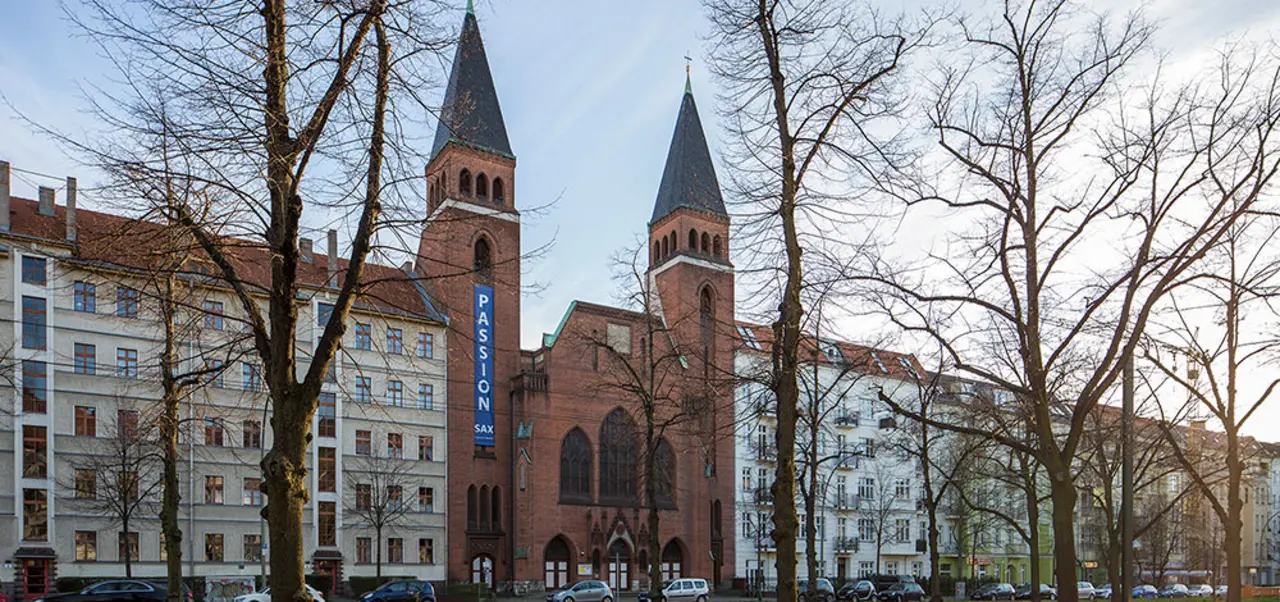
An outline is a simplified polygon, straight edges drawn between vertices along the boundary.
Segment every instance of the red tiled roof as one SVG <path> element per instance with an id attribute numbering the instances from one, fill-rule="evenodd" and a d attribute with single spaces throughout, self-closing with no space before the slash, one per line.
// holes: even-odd
<path id="1" fill-rule="evenodd" d="M 839 341 L 829 341 L 824 340 L 823 344 L 834 344 L 849 362 L 851 366 L 873 375 L 880 374 L 903 380 L 911 380 L 915 378 L 908 369 L 908 365 L 915 369 L 916 374 L 923 376 L 925 372 L 915 356 Z M 759 343 L 759 352 L 768 353 L 775 337 L 771 327 L 737 320 L 734 337 L 743 347 L 758 350 L 743 340 L 742 328 L 748 330 Z M 811 336 L 804 336 L 801 340 L 800 354 L 803 361 L 808 362 L 816 356 L 819 362 L 826 365 L 833 364 L 822 351 L 817 339 Z"/>
<path id="2" fill-rule="evenodd" d="M 77 240 L 73 257 L 82 262 L 126 269 L 145 269 L 159 262 L 163 249 L 174 248 L 166 240 L 171 234 L 158 223 L 76 208 Z M 398 268 L 367 262 L 363 272 L 363 287 L 356 301 L 356 306 L 369 310 L 410 315 L 440 321 L 445 319 L 433 305 L 419 282 Z M 72 245 L 66 238 L 65 206 L 56 206 L 54 215 L 40 214 L 35 200 L 11 198 L 10 219 L 10 234 L 37 239 L 56 244 Z M 271 263 L 267 248 L 259 243 L 227 237 L 224 251 L 231 259 L 241 279 L 264 294 L 270 289 Z M 347 269 L 347 260 L 340 259 L 335 280 L 330 281 L 327 255 L 315 254 L 312 262 L 299 262 L 298 281 L 304 287 L 337 289 Z M 220 281 L 220 271 L 210 263 L 206 255 L 194 248 L 191 255 L 208 264 L 209 271 L 197 270 L 216 281 Z"/>

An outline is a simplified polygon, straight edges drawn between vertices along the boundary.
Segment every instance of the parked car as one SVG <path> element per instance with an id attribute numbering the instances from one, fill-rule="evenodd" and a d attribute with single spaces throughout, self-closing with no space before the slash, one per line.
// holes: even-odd
<path id="1" fill-rule="evenodd" d="M 1220 585 L 1214 588 L 1214 597 L 1226 597 L 1228 593 L 1228 585 Z"/>
<path id="2" fill-rule="evenodd" d="M 1041 600 L 1057 600 L 1058 594 L 1056 589 L 1046 584 L 1040 584 L 1039 589 L 1039 596 Z M 1016 590 L 1015 598 L 1019 600 L 1029 600 L 1031 597 L 1031 584 L 1025 584 Z"/>
<path id="3" fill-rule="evenodd" d="M 1159 593 L 1153 585 L 1145 584 L 1138 585 L 1133 588 L 1132 597 L 1135 599 L 1153 599 L 1159 597 Z"/>
<path id="4" fill-rule="evenodd" d="M 167 588 L 162 585 L 139 580 L 111 580 L 96 583 L 76 592 L 53 594 L 38 598 L 33 602 L 99 602 L 118 601 L 141 602 L 163 602 L 166 598 Z"/>
<path id="5" fill-rule="evenodd" d="M 613 602 L 615 597 L 609 585 L 602 581 L 591 580 L 577 582 L 571 586 L 556 592 L 549 592 L 546 598 L 547 602 Z"/>
<path id="6" fill-rule="evenodd" d="M 890 587 L 895 584 L 901 583 L 905 584 L 910 583 L 916 583 L 915 577 L 908 574 L 902 574 L 892 575 L 882 574 L 872 577 L 872 581 L 877 591 L 882 590 L 886 590 Z"/>
<path id="7" fill-rule="evenodd" d="M 970 600 L 1015 600 L 1015 591 L 1013 585 L 1006 583 L 994 583 L 980 586 L 970 594 Z"/>
<path id="8" fill-rule="evenodd" d="M 366 593 L 360 597 L 361 602 L 435 602 L 435 594 L 434 589 L 430 582 L 419 580 L 398 580 L 388 582 L 383 584 L 371 592 Z"/>
<path id="9" fill-rule="evenodd" d="M 1187 586 L 1187 595 L 1190 597 L 1212 597 L 1214 594 L 1214 589 L 1211 585 L 1205 584 L 1197 584 Z"/>
<path id="10" fill-rule="evenodd" d="M 1094 591 L 1096 599 L 1109 599 L 1112 595 L 1113 589 L 1111 584 L 1106 584 L 1095 589 Z"/>
<path id="11" fill-rule="evenodd" d="M 268 587 L 259 592 L 242 595 L 234 598 L 234 602 L 270 602 L 270 588 Z M 320 592 L 309 585 L 305 585 L 307 590 L 316 602 L 325 602 L 324 596 Z"/>
<path id="12" fill-rule="evenodd" d="M 925 594 L 922 588 L 916 583 L 895 583 L 885 590 L 879 593 L 878 597 L 881 602 L 917 602 L 923 599 Z"/>
<path id="13" fill-rule="evenodd" d="M 837 601 L 865 602 L 874 599 L 877 593 L 876 587 L 871 581 L 865 580 L 861 580 L 854 583 L 847 583 L 841 587 L 837 594 Z"/>
<path id="14" fill-rule="evenodd" d="M 1173 583 L 1166 586 L 1159 591 L 1159 597 L 1164 598 L 1183 598 L 1188 596 L 1188 589 L 1186 585 L 1177 583 Z"/>
<path id="15" fill-rule="evenodd" d="M 1097 595 L 1095 588 L 1091 583 L 1082 581 L 1077 583 L 1077 594 L 1079 599 L 1087 599 L 1091 600 L 1096 599 Z"/>
<path id="16" fill-rule="evenodd" d="M 807 579 L 801 579 L 797 580 L 797 586 L 798 598 L 807 602 L 835 602 L 836 598 L 836 593 L 833 586 L 829 580 L 825 578 L 818 578 L 816 586 L 812 595 L 810 592 L 809 584 Z"/>
<path id="17" fill-rule="evenodd" d="M 706 602 L 710 594 L 708 584 L 705 579 L 697 579 L 683 578 L 674 580 L 668 583 L 661 593 L 661 602 Z"/>

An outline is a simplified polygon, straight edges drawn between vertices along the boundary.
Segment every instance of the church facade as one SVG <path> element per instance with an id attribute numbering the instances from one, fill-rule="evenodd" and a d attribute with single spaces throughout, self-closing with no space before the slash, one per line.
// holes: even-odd
<path id="1" fill-rule="evenodd" d="M 465 17 L 427 173 L 428 217 L 414 270 L 428 281 L 432 299 L 448 317 L 448 579 L 528 589 L 559 588 L 580 579 L 601 578 L 622 592 L 647 587 L 649 567 L 657 563 L 664 578 L 696 575 L 727 586 L 734 575 L 733 400 L 729 376 L 733 367 L 734 270 L 729 260 L 729 222 L 691 89 L 686 87 L 649 227 L 649 247 L 639 257 L 636 307 L 625 309 L 575 301 L 557 328 L 530 351 L 519 348 L 521 255 L 519 197 L 515 185 L 517 160 L 509 142 L 476 18 L 469 10 Z"/>

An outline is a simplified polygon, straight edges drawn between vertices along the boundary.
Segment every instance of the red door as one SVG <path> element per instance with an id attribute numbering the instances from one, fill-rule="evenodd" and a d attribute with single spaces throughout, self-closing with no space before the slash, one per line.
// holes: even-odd
<path id="1" fill-rule="evenodd" d="M 49 593 L 49 573 L 50 563 L 49 559 L 23 559 L 23 580 L 22 589 L 25 599 L 32 600 Z"/>

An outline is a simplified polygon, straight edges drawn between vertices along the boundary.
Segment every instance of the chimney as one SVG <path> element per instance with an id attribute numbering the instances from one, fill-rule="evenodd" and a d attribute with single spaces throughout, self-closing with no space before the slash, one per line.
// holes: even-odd
<path id="1" fill-rule="evenodd" d="M 1203 418 L 1194 418 L 1189 421 L 1189 425 L 1190 429 L 1194 430 L 1201 431 L 1205 430 L 1207 425 L 1207 420 Z"/>
<path id="2" fill-rule="evenodd" d="M 72 242 L 76 242 L 77 238 L 76 208 L 77 196 L 77 182 L 75 177 L 66 177 L 66 214 L 65 218 L 66 224 L 66 239 Z"/>
<path id="3" fill-rule="evenodd" d="M 404 261 L 401 267 L 402 271 L 407 274 L 413 274 L 413 263 L 410 261 Z"/>
<path id="4" fill-rule="evenodd" d="M 11 202 L 10 191 L 10 164 L 6 161 L 0 161 L 0 230 L 8 231 L 10 228 L 10 206 Z"/>
<path id="5" fill-rule="evenodd" d="M 38 213 L 42 215 L 55 215 L 55 189 L 48 187 L 40 186 L 38 190 Z"/>
<path id="6" fill-rule="evenodd" d="M 335 278 L 338 268 L 338 238 L 336 229 L 329 229 L 327 235 L 328 273 L 333 285 L 337 285 Z"/>
<path id="7" fill-rule="evenodd" d="M 313 250 L 313 240 L 309 238 L 299 238 L 299 249 L 301 260 L 306 263 L 314 263 Z"/>

